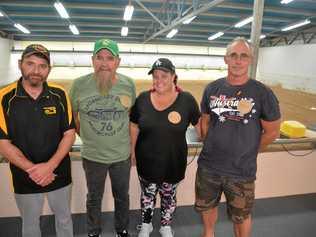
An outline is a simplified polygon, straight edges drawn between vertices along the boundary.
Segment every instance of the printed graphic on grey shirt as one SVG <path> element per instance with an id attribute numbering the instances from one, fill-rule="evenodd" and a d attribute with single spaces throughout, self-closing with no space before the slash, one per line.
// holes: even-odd
<path id="1" fill-rule="evenodd" d="M 121 131 L 124 126 L 126 122 L 126 111 L 120 104 L 120 100 L 119 96 L 109 95 L 104 97 L 98 96 L 89 97 L 83 101 L 84 106 L 81 112 L 81 118 L 87 121 L 91 128 L 97 135 L 104 136 L 113 136 Z"/>
<path id="2" fill-rule="evenodd" d="M 253 108 L 255 104 L 253 99 L 251 98 L 244 98 L 228 97 L 225 95 L 220 95 L 219 97 L 215 96 L 210 96 L 210 109 L 217 115 L 220 122 L 224 123 L 226 120 L 241 121 L 245 124 L 247 124 L 252 117 L 253 116 L 251 115 L 256 113 L 256 109 Z"/>

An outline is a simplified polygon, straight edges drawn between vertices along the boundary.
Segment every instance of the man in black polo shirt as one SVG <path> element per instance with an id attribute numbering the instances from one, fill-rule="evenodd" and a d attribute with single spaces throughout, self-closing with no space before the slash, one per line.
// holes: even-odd
<path id="1" fill-rule="evenodd" d="M 46 80 L 51 69 L 49 51 L 41 45 L 31 44 L 23 51 L 19 66 L 22 76 L 19 80 L 0 90 L 0 152 L 10 163 L 16 202 L 23 221 L 22 230 L 23 237 L 41 237 L 39 221 L 43 206 L 44 197 L 46 193 L 50 208 L 55 215 L 57 237 L 73 237 L 73 230 L 70 207 L 70 191 L 71 177 L 69 151 L 75 139 L 74 121 L 68 97 L 63 89 L 59 86 L 47 83 Z"/>

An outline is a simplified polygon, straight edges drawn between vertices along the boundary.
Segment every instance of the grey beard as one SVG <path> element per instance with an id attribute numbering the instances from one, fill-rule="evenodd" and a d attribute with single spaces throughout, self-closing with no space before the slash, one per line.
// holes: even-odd
<path id="1" fill-rule="evenodd" d="M 105 75 L 101 73 L 97 74 L 95 74 L 95 76 L 97 88 L 99 92 L 102 96 L 108 95 L 108 94 L 111 89 L 113 85 L 112 84 L 112 75 Z"/>

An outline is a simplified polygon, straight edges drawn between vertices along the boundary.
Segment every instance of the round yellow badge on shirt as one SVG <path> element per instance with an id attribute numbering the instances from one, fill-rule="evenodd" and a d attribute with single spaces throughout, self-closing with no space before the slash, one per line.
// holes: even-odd
<path id="1" fill-rule="evenodd" d="M 121 104 L 126 108 L 130 108 L 131 104 L 131 98 L 129 96 L 125 95 L 121 95 L 119 96 Z"/>
<path id="2" fill-rule="evenodd" d="M 172 124 L 176 124 L 180 123 L 181 119 L 181 115 L 177 112 L 175 111 L 173 111 L 168 114 L 168 118 L 169 122 L 174 123 Z"/>
<path id="3" fill-rule="evenodd" d="M 237 109 L 241 114 L 242 115 L 246 114 L 250 112 L 253 106 L 252 102 L 248 100 L 240 100 L 238 104 Z"/>

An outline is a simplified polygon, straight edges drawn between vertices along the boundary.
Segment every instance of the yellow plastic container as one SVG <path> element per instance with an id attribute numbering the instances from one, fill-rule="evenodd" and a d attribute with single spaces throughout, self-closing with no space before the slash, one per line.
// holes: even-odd
<path id="1" fill-rule="evenodd" d="M 303 124 L 297 121 L 285 121 L 281 123 L 281 127 L 280 130 L 281 134 L 290 138 L 301 138 L 305 136 L 306 128 Z"/>

